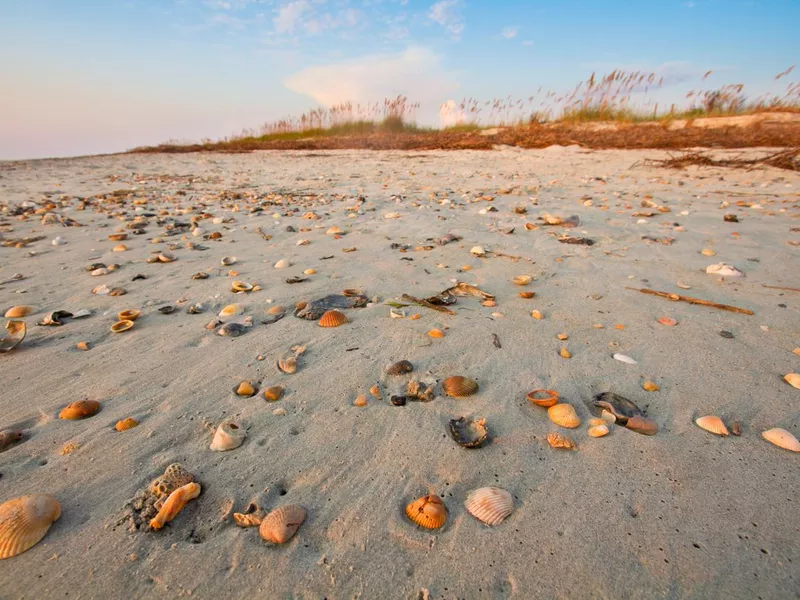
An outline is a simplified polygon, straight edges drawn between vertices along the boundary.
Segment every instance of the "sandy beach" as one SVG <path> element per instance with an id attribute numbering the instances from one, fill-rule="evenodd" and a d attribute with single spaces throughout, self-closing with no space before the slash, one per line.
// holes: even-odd
<path id="1" fill-rule="evenodd" d="M 557 146 L 541 150 L 259 152 L 248 154 L 146 154 L 0 163 L 0 309 L 31 304 L 25 340 L 0 358 L 0 430 L 22 429 L 25 438 L 0 454 L 0 502 L 27 494 L 50 494 L 59 500 L 62 513 L 42 541 L 26 552 L 0 562 L 0 598 L 227 597 L 300 598 L 799 598 L 800 590 L 799 455 L 767 443 L 760 433 L 778 426 L 800 436 L 800 393 L 783 376 L 800 371 L 800 173 L 768 168 L 670 170 L 641 164 L 642 159 L 667 157 L 662 151 L 597 151 Z M 193 473 L 203 492 L 159 532 L 133 526 L 129 501 L 174 462 Z M 609 435 L 595 439 L 586 434 L 595 394 L 613 392 L 628 398 L 659 426 L 652 437 L 613 424 Z M 232 516 L 252 503 L 267 511 L 284 504 L 302 505 L 309 514 L 294 538 L 278 547 L 261 540 L 257 528 L 238 528 Z M 350 322 L 334 329 L 294 316 L 295 305 L 354 289 L 370 300 L 365 307 L 342 309 Z M 471 516 L 463 504 L 471 489 L 500 486 L 513 496 L 513 512 L 493 528 Z M 555 389 L 582 419 L 576 429 L 559 428 L 525 394 L 535 389 Z M 439 530 L 422 529 L 405 517 L 405 505 L 426 494 L 439 494 L 448 510 L 447 523 Z M 496 297 L 493 307 L 472 296 L 458 297 L 448 314 L 402 300 L 435 296 L 462 281 Z M 461 448 L 448 433 L 448 421 L 461 416 L 486 419 L 490 440 L 478 449 Z M 243 445 L 223 453 L 209 449 L 216 426 L 232 419 L 247 431 Z M 437 383 L 454 374 L 476 379 L 479 393 L 462 399 L 445 396 Z M 434 401 L 392 405 L 411 379 L 437 386 Z M 741 436 L 717 437 L 694 424 L 704 414 L 741 425 Z M 643 294 L 640 287 L 752 310 L 748 315 Z M 98 413 L 81 421 L 59 419 L 61 408 L 80 399 L 101 402 Z M 217 313 L 234 302 L 242 313 L 218 320 L 246 325 L 238 337 L 217 335 Z M 282 373 L 275 363 L 294 345 L 306 346 L 295 374 Z M 58 326 L 36 326 L 49 312 L 91 310 Z M 111 333 L 119 310 L 141 310 L 132 330 Z M 572 437 L 574 450 L 552 449 L 545 438 L 554 431 Z M 705 272 L 714 263 L 733 265 L 743 276 L 723 277 Z M 388 376 L 386 364 L 410 360 L 413 373 Z M 252 397 L 239 397 L 231 390 L 246 380 L 260 390 Z M 285 388 L 280 401 L 267 403 L 262 392 L 271 385 Z M 119 267 L 95 277 L 86 268 L 95 262 Z M 261 288 L 235 295 L 231 282 L 243 281 Z M 113 426 L 129 416 L 140 425 L 119 433 Z M 93 294 L 102 285 L 125 290 L 124 296 Z M 521 274 L 534 278 L 524 287 L 511 282 Z M 175 261 L 147 262 L 165 251 Z M 285 306 L 283 319 L 266 311 Z M 368 394 L 377 382 L 383 398 Z M 365 393 L 367 406 L 352 404 Z"/>

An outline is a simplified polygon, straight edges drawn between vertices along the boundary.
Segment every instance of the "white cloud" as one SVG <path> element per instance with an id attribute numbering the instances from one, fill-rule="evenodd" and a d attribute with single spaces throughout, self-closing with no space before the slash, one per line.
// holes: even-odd
<path id="1" fill-rule="evenodd" d="M 516 37 L 520 28 L 514 27 L 505 27 L 501 33 L 503 37 L 510 40 Z"/>
<path id="2" fill-rule="evenodd" d="M 364 57 L 354 60 L 306 68 L 290 76 L 284 83 L 290 90 L 310 97 L 322 105 L 329 107 L 343 102 L 364 103 L 405 95 L 412 101 L 418 101 L 429 108 L 437 106 L 447 95 L 457 90 L 459 86 L 454 74 L 444 70 L 439 56 L 425 47 L 411 47 L 397 55 L 381 55 Z"/>
<path id="3" fill-rule="evenodd" d="M 533 43 L 533 41 L 531 40 L 525 40 L 521 42 L 523 46 L 531 46 Z"/>
<path id="4" fill-rule="evenodd" d="M 311 11 L 311 7 L 308 0 L 293 0 L 283 5 L 277 10 L 277 15 L 273 20 L 276 32 L 281 33 L 293 33 L 305 13 Z"/>
<path id="5" fill-rule="evenodd" d="M 463 31 L 464 27 L 463 20 L 459 10 L 460 4 L 460 0 L 440 0 L 431 6 L 428 17 L 446 29 L 457 39 Z"/>

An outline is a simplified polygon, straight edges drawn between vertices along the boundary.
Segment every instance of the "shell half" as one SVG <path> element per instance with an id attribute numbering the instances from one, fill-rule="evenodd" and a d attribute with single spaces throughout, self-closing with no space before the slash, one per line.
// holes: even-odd
<path id="1" fill-rule="evenodd" d="M 10 558 L 26 551 L 43 539 L 50 527 L 61 516 L 61 508 L 59 502 L 52 496 L 40 494 L 35 494 L 12 499 L 0 504 L 0 559 Z"/>
<path id="2" fill-rule="evenodd" d="M 303 507 L 296 505 L 284 505 L 270 512 L 263 520 L 259 528 L 259 533 L 262 539 L 273 544 L 282 544 L 290 540 L 296 533 L 307 517 L 307 512 Z"/>
<path id="3" fill-rule="evenodd" d="M 714 434 L 722 436 L 728 436 L 729 432 L 723 421 L 717 416 L 710 415 L 708 416 L 704 416 L 696 419 L 695 422 L 699 427 Z"/>
<path id="4" fill-rule="evenodd" d="M 345 314 L 337 310 L 329 310 L 320 317 L 318 324 L 321 327 L 338 327 L 349 322 L 349 321 Z"/>
<path id="5" fill-rule="evenodd" d="M 451 376 L 442 381 L 442 389 L 447 396 L 459 398 L 469 396 L 477 392 L 479 388 L 479 385 L 477 381 L 473 379 L 461 376 Z"/>
<path id="6" fill-rule="evenodd" d="M 468 512 L 474 517 L 487 525 L 492 526 L 497 525 L 507 518 L 511 513 L 513 509 L 513 500 L 511 494 L 507 491 L 501 488 L 495 487 L 485 487 L 474 490 L 469 493 L 465 502 L 465 506 Z"/>
<path id="7" fill-rule="evenodd" d="M 449 420 L 448 429 L 451 437 L 460 445 L 466 448 L 479 448 L 488 440 L 488 430 L 486 426 L 486 420 L 483 418 L 474 420 L 461 417 Z"/>
<path id="8" fill-rule="evenodd" d="M 94 400 L 80 400 L 72 403 L 63 408 L 59 414 L 59 419 L 72 420 L 78 420 L 92 416 L 97 413 L 100 408 L 100 403 Z"/>
<path id="9" fill-rule="evenodd" d="M 573 406 L 567 403 L 559 403 L 548 408 L 548 416 L 553 423 L 562 427 L 569 428 L 577 428 L 582 423 Z"/>
<path id="10" fill-rule="evenodd" d="M 440 497 L 436 495 L 428 495 L 415 500 L 407 505 L 404 512 L 411 521 L 420 526 L 429 529 L 439 529 L 446 523 L 447 517 L 447 509 Z"/>
<path id="11" fill-rule="evenodd" d="M 7 352 L 11 350 L 21 343 L 25 337 L 26 333 L 26 326 L 24 321 L 11 320 L 6 322 L 5 328 L 8 333 L 8 336 L 0 336 L 0 352 Z"/>
<path id="12" fill-rule="evenodd" d="M 531 403 L 548 408 L 558 403 L 559 395 L 555 390 L 537 389 L 527 393 L 527 398 Z"/>
<path id="13" fill-rule="evenodd" d="M 794 452 L 800 452 L 800 441 L 790 432 L 781 428 L 773 428 L 763 432 L 762 437 L 771 443 L 781 448 Z"/>

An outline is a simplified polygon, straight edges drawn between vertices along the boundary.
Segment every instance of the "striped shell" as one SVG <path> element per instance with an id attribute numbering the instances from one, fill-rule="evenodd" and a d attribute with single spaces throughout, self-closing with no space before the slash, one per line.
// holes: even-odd
<path id="1" fill-rule="evenodd" d="M 459 376 L 451 376 L 442 381 L 442 389 L 447 396 L 459 398 L 469 396 L 477 392 L 479 387 L 478 382 L 470 378 Z"/>
<path id="2" fill-rule="evenodd" d="M 341 312 L 337 310 L 329 310 L 320 317 L 318 324 L 321 327 L 338 327 L 349 322 L 346 316 Z"/>
<path id="3" fill-rule="evenodd" d="M 135 309 L 127 309 L 129 310 L 122 311 L 117 314 L 118 321 L 124 321 L 128 320 L 131 321 L 135 321 L 140 316 L 141 312 Z"/>
<path id="4" fill-rule="evenodd" d="M 5 314 L 5 318 L 9 319 L 20 318 L 25 317 L 35 312 L 36 312 L 36 307 L 27 305 L 21 305 L 17 306 L 14 306 L 8 309 Z"/>
<path id="5" fill-rule="evenodd" d="M 232 421 L 222 423 L 216 430 L 211 444 L 210 449 L 216 451 L 225 451 L 237 448 L 242 444 L 246 436 L 245 430 L 238 424 Z"/>
<path id="6" fill-rule="evenodd" d="M 139 422 L 135 419 L 131 417 L 126 418 L 126 419 L 118 421 L 115 426 L 115 430 L 119 432 L 125 431 L 133 428 L 139 425 Z"/>
<path id="7" fill-rule="evenodd" d="M 513 500 L 511 494 L 505 490 L 497 487 L 485 487 L 474 490 L 470 492 L 465 502 L 465 506 L 467 510 L 472 516 L 486 524 L 492 526 L 500 523 L 511 514 L 513 507 Z"/>
<path id="8" fill-rule="evenodd" d="M 52 524 L 60 517 L 61 509 L 59 502 L 53 496 L 38 494 L 13 498 L 0 505 L 0 559 L 6 559 L 22 553 L 34 546 L 44 537 Z"/>
<path id="9" fill-rule="evenodd" d="M 284 389 L 280 386 L 272 386 L 265 389 L 264 394 L 265 400 L 272 402 L 278 401 L 282 397 Z"/>
<path id="10" fill-rule="evenodd" d="M 149 524 L 151 528 L 156 530 L 160 529 L 168 522 L 174 519 L 190 500 L 198 497 L 201 491 L 201 485 L 195 482 L 191 482 L 184 485 L 176 489 L 167 497 L 157 515 L 151 520 Z"/>
<path id="11" fill-rule="evenodd" d="M 93 400 L 80 400 L 82 401 L 73 402 L 62 409 L 59 415 L 59 419 L 72 420 L 77 420 L 92 416 L 97 413 L 100 407 L 100 403 Z"/>
<path id="12" fill-rule="evenodd" d="M 527 393 L 527 399 L 536 405 L 548 408 L 558 403 L 559 394 L 555 390 L 537 389 Z"/>
<path id="13" fill-rule="evenodd" d="M 590 426 L 587 432 L 590 437 L 597 438 L 602 437 L 609 434 L 609 427 L 604 423 Z"/>
<path id="14" fill-rule="evenodd" d="M 569 428 L 577 428 L 582 423 L 573 406 L 567 403 L 560 403 L 552 406 L 548 409 L 548 416 L 553 423 L 562 427 Z"/>
<path id="15" fill-rule="evenodd" d="M 296 505 L 285 505 L 270 512 L 263 520 L 259 528 L 259 533 L 262 539 L 273 544 L 282 544 L 288 541 L 295 535 L 299 528 L 306 519 L 307 513 L 303 507 Z"/>
<path id="16" fill-rule="evenodd" d="M 121 320 L 113 324 L 110 329 L 112 332 L 117 333 L 126 331 L 130 329 L 134 326 L 134 321 L 127 319 L 125 320 Z"/>
<path id="17" fill-rule="evenodd" d="M 763 438 L 773 444 L 781 448 L 795 452 L 800 452 L 800 441 L 790 432 L 781 428 L 773 428 L 762 433 Z"/>
<path id="18" fill-rule="evenodd" d="M 435 495 L 428 495 L 415 500 L 407 505 L 404 512 L 411 521 L 420 526 L 429 529 L 436 529 L 441 528 L 445 524 L 447 517 L 447 510 L 443 502 L 439 496 Z"/>
<path id="19" fill-rule="evenodd" d="M 729 432 L 723 421 L 719 417 L 713 416 L 706 416 L 695 419 L 695 422 L 699 427 L 714 434 L 722 436 L 728 436 Z"/>

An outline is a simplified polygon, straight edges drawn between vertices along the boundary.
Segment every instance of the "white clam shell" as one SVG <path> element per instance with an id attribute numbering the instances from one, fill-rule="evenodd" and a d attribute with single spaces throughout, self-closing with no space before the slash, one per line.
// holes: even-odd
<path id="1" fill-rule="evenodd" d="M 513 510 L 513 499 L 510 493 L 502 488 L 494 487 L 484 487 L 472 491 L 467 497 L 465 504 L 467 511 L 473 516 L 484 523 L 491 526 L 497 525 L 507 518 Z"/>

